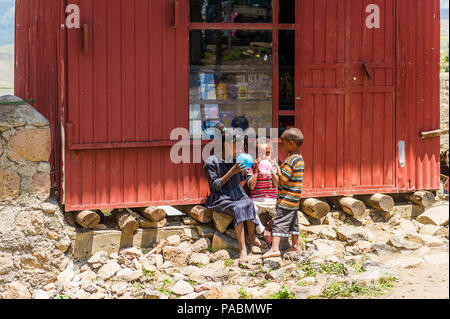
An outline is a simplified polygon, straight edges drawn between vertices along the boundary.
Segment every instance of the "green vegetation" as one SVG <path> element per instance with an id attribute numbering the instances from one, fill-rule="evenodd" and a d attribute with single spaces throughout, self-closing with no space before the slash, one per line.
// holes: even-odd
<path id="1" fill-rule="evenodd" d="M 297 284 L 297 286 L 304 287 L 313 285 L 312 284 L 307 282 L 301 281 L 300 280 Z"/>
<path id="2" fill-rule="evenodd" d="M 142 275 L 145 277 L 152 279 L 154 279 L 155 273 L 155 271 L 151 271 L 147 270 L 144 268 L 142 270 Z"/>
<path id="3" fill-rule="evenodd" d="M 239 291 L 239 295 L 240 297 L 238 298 L 243 299 L 249 299 L 248 293 L 247 293 L 245 289 L 241 288 Z"/>
<path id="4" fill-rule="evenodd" d="M 166 287 L 172 282 L 171 279 L 165 278 L 167 279 L 164 279 L 162 283 L 162 287 L 158 290 L 163 294 L 168 295 L 173 295 L 173 293 L 172 292 L 167 290 Z"/>
<path id="5" fill-rule="evenodd" d="M 291 293 L 287 287 L 283 285 L 279 291 L 278 293 L 274 294 L 269 296 L 269 299 L 295 299 L 295 295 Z"/>
<path id="6" fill-rule="evenodd" d="M 232 267 L 234 262 L 232 262 L 234 261 L 230 259 L 226 259 L 225 261 L 224 259 L 224 266 L 228 268 L 228 267 Z"/>
<path id="7" fill-rule="evenodd" d="M 63 294 L 56 296 L 55 299 L 70 299 L 70 297 L 64 294 Z"/>
<path id="8" fill-rule="evenodd" d="M 202 268 L 206 266 L 202 263 L 198 263 L 195 265 L 199 268 Z"/>
<path id="9" fill-rule="evenodd" d="M 382 279 L 378 282 L 370 285 L 366 287 L 354 282 L 336 282 L 332 283 L 325 288 L 322 292 L 321 297 L 325 299 L 347 298 L 364 297 L 375 297 L 383 295 L 388 294 L 393 286 L 394 286 L 393 282 L 397 280 L 395 277 L 390 277 L 387 279 Z"/>
<path id="10" fill-rule="evenodd" d="M 448 73 L 449 71 L 449 46 L 447 41 L 447 47 L 446 51 L 443 55 L 443 57 L 441 61 L 441 72 L 445 72 Z"/>
<path id="11" fill-rule="evenodd" d="M 141 288 L 140 283 L 136 281 L 132 281 L 131 284 L 131 286 L 135 289 L 133 290 L 137 291 Z"/>
<path id="12" fill-rule="evenodd" d="M 319 273 L 323 273 L 341 275 L 345 275 L 344 265 L 339 263 L 325 263 L 321 264 L 315 263 L 309 263 L 304 265 L 298 264 L 297 263 L 297 267 L 301 269 L 305 274 L 306 277 L 314 277 Z"/>

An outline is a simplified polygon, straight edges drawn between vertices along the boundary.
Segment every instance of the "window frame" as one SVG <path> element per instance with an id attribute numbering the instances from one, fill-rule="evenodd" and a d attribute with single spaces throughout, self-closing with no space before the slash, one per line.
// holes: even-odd
<path id="1" fill-rule="evenodd" d="M 280 110 L 279 107 L 279 56 L 279 32 L 283 30 L 291 30 L 296 31 L 297 17 L 295 23 L 289 24 L 284 23 L 280 24 L 279 21 L 279 0 L 272 0 L 272 23 L 230 23 L 232 22 L 221 23 L 191 22 L 190 13 L 190 6 L 188 6 L 188 25 L 189 33 L 193 30 L 268 30 L 272 31 L 272 113 L 272 128 L 279 128 L 279 122 L 280 116 L 291 116 L 296 118 L 296 109 L 294 103 L 294 110 Z"/>

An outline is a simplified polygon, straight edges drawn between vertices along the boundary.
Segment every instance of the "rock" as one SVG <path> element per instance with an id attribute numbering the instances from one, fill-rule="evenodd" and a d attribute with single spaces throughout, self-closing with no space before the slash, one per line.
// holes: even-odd
<path id="1" fill-rule="evenodd" d="M 143 299 L 161 299 L 162 295 L 162 293 L 156 290 L 150 289 L 145 289 L 143 293 Z"/>
<path id="2" fill-rule="evenodd" d="M 194 292 L 194 289 L 190 284 L 183 280 L 179 280 L 171 289 L 170 287 L 170 291 L 177 295 L 181 295 L 181 296 L 189 294 Z"/>
<path id="3" fill-rule="evenodd" d="M 370 242 L 366 241 L 357 241 L 354 245 L 354 247 L 358 248 L 358 249 L 360 252 L 360 254 L 366 254 L 371 252 L 374 246 L 374 244 Z"/>
<path id="4" fill-rule="evenodd" d="M 14 267 L 13 255 L 9 253 L 4 253 L 0 252 L 0 275 L 3 275 L 8 273 L 15 268 Z"/>
<path id="5" fill-rule="evenodd" d="M 103 224 L 99 224 L 97 225 L 92 229 L 97 230 L 106 230 L 109 228 L 105 225 Z"/>
<path id="6" fill-rule="evenodd" d="M 120 251 L 119 255 L 127 259 L 131 260 L 135 258 L 139 258 L 142 257 L 142 251 L 139 249 L 135 247 L 131 247 L 131 248 L 124 249 Z"/>
<path id="7" fill-rule="evenodd" d="M 226 250 L 219 250 L 212 255 L 210 259 L 211 262 L 221 261 L 225 260 L 230 259 L 230 256 L 228 251 Z"/>
<path id="8" fill-rule="evenodd" d="M 263 260 L 263 266 L 264 266 L 272 270 L 276 270 L 281 268 L 283 264 L 281 257 L 276 257 L 278 258 L 270 258 Z"/>
<path id="9" fill-rule="evenodd" d="M 442 205 L 433 207 L 429 209 L 424 213 L 417 217 L 417 221 L 423 224 L 429 224 L 439 226 L 443 226 L 449 222 L 449 207 L 448 202 L 446 205 Z"/>
<path id="10" fill-rule="evenodd" d="M 266 279 L 278 281 L 277 282 L 285 281 L 287 278 L 287 274 L 285 270 L 286 269 L 280 268 L 279 269 L 273 270 L 266 274 Z"/>
<path id="11" fill-rule="evenodd" d="M 7 285 L 6 291 L 5 296 L 4 294 L 5 299 L 31 299 L 31 294 L 26 286 L 21 283 L 17 282 L 14 282 Z"/>
<path id="12" fill-rule="evenodd" d="M 51 214 L 55 213 L 55 212 L 58 208 L 58 206 L 54 204 L 50 203 L 42 203 L 41 205 L 41 209 L 44 213 Z"/>
<path id="13" fill-rule="evenodd" d="M 228 228 L 225 233 L 228 236 L 233 239 L 237 240 L 236 230 L 233 228 Z"/>
<path id="14" fill-rule="evenodd" d="M 0 202 L 13 200 L 17 198 L 20 194 L 21 190 L 21 179 L 19 175 L 15 172 L 10 170 L 4 170 L 0 169 Z"/>
<path id="15" fill-rule="evenodd" d="M 115 275 L 121 268 L 117 261 L 115 260 L 113 260 L 108 262 L 100 268 L 97 274 L 97 276 L 103 280 L 105 280 L 109 279 Z"/>
<path id="16" fill-rule="evenodd" d="M 201 238 L 193 244 L 192 243 L 191 249 L 193 252 L 198 253 L 202 253 L 207 252 L 209 248 L 211 245 L 211 241 L 207 238 Z"/>
<path id="17" fill-rule="evenodd" d="M 352 281 L 363 286 L 368 286 L 372 284 L 377 283 L 381 280 L 384 279 L 389 279 L 389 277 L 393 275 L 397 277 L 395 273 L 385 268 L 379 267 L 377 268 L 372 268 L 368 271 L 351 276 L 349 281 Z"/>
<path id="18" fill-rule="evenodd" d="M 449 263 L 449 254 L 446 252 L 442 252 L 444 253 L 440 253 L 429 255 L 424 257 L 425 262 L 436 265 L 445 265 Z"/>
<path id="19" fill-rule="evenodd" d="M 183 299 L 190 300 L 195 300 L 206 299 L 207 295 L 207 293 L 205 292 L 199 292 L 201 293 L 193 292 L 195 293 L 191 293 L 184 296 Z"/>
<path id="20" fill-rule="evenodd" d="M 119 270 L 116 275 L 117 280 L 128 282 L 131 282 L 136 280 L 140 278 L 142 273 L 142 271 L 136 270 L 129 268 L 127 268 Z"/>
<path id="21" fill-rule="evenodd" d="M 170 261 L 174 266 L 179 267 L 186 266 L 188 256 L 187 251 L 186 251 L 179 247 L 177 247 L 167 246 L 163 248 L 163 253 L 164 261 Z"/>
<path id="22" fill-rule="evenodd" d="M 209 266 L 214 265 L 212 264 L 211 264 L 207 267 L 203 268 L 199 271 L 197 267 L 197 271 L 193 272 L 190 276 L 190 278 L 199 284 L 203 284 L 207 282 L 216 282 L 221 283 L 228 279 L 228 273 L 224 270 L 226 269 L 219 269 L 209 268 Z M 222 264 L 222 268 L 223 266 L 223 262 L 221 262 Z"/>
<path id="23" fill-rule="evenodd" d="M 436 236 L 424 235 L 420 235 L 420 237 L 422 240 L 424 245 L 431 247 L 438 247 L 444 245 L 444 240 L 440 237 Z"/>
<path id="24" fill-rule="evenodd" d="M 259 247 L 254 245 L 252 245 L 251 249 L 251 253 L 256 255 L 260 255 L 263 254 L 263 250 Z"/>
<path id="25" fill-rule="evenodd" d="M 195 229 L 188 228 L 184 229 L 184 235 L 188 238 L 193 240 L 197 240 L 200 239 L 200 236 L 197 230 Z"/>
<path id="26" fill-rule="evenodd" d="M 67 269 L 59 274 L 57 277 L 57 280 L 60 282 L 66 283 L 71 281 L 74 277 L 75 275 L 74 271 L 70 268 Z"/>
<path id="27" fill-rule="evenodd" d="M 172 246 L 176 246 L 180 245 L 181 241 L 181 240 L 179 235 L 172 235 L 167 238 L 168 245 Z"/>
<path id="28" fill-rule="evenodd" d="M 449 227 L 447 226 L 448 227 L 444 227 L 437 231 L 434 235 L 435 236 L 442 236 L 447 239 L 449 239 Z"/>
<path id="29" fill-rule="evenodd" d="M 397 252 L 398 250 L 393 247 L 388 245 L 384 243 L 375 243 L 373 247 L 374 252 L 378 255 L 380 256 L 393 254 Z"/>
<path id="30" fill-rule="evenodd" d="M 162 255 L 156 254 L 154 255 L 146 255 L 146 260 L 152 265 L 156 266 L 157 268 L 161 267 L 164 262 L 163 257 Z"/>
<path id="31" fill-rule="evenodd" d="M 423 246 L 422 242 L 420 242 L 413 240 L 408 240 L 409 238 L 413 239 L 413 237 L 412 236 L 406 237 L 405 235 L 401 236 L 397 235 L 395 235 L 389 239 L 387 243 L 389 245 L 395 248 L 402 249 L 412 250 L 416 250 Z"/>
<path id="32" fill-rule="evenodd" d="M 91 264 L 96 264 L 100 263 L 101 264 L 105 264 L 108 260 L 108 254 L 104 251 L 98 251 L 100 252 L 96 252 L 92 257 L 88 259 L 88 263 Z"/>
<path id="33" fill-rule="evenodd" d="M 321 239 L 318 239 L 313 242 L 317 250 L 317 253 L 321 256 L 325 257 L 329 255 L 334 255 L 338 257 L 338 258 L 342 258 L 345 251 L 345 247 L 342 242 L 337 241 L 333 241 Z"/>
<path id="34" fill-rule="evenodd" d="M 16 162 L 20 162 L 24 160 L 34 162 L 48 162 L 50 157 L 51 147 L 51 142 L 50 129 L 26 129 L 17 131 L 15 135 L 9 140 L 9 146 L 10 150 L 8 154 L 8 158 Z"/>
<path id="35" fill-rule="evenodd" d="M 345 241 L 350 244 L 354 243 L 361 240 L 364 241 L 371 241 L 374 237 L 370 230 L 364 228 L 345 225 L 342 225 L 338 227 L 337 232 L 338 237 L 340 241 Z"/>
<path id="36" fill-rule="evenodd" d="M 33 176 L 32 181 L 32 187 L 31 191 L 38 199 L 42 201 L 46 201 L 49 199 L 50 195 L 51 182 L 50 181 L 50 175 L 46 173 L 38 173 Z"/>
<path id="37" fill-rule="evenodd" d="M 431 248 L 427 246 L 423 246 L 414 252 L 414 256 L 418 256 L 422 257 L 431 253 Z"/>
<path id="38" fill-rule="evenodd" d="M 104 299 L 106 298 L 106 294 L 104 293 L 95 293 L 91 295 L 89 299 L 98 300 Z"/>
<path id="39" fill-rule="evenodd" d="M 204 265 L 209 264 L 209 258 L 206 254 L 200 253 L 193 253 L 190 257 L 189 264 L 192 265 L 200 265 L 198 264 Z"/>
<path id="40" fill-rule="evenodd" d="M 417 228 L 412 221 L 404 219 L 402 219 L 398 227 L 401 230 L 406 233 L 412 233 L 417 232 L 418 229 Z"/>
<path id="41" fill-rule="evenodd" d="M 111 292 L 119 296 L 120 296 L 126 293 L 128 289 L 128 284 L 125 282 L 114 282 L 111 286 Z"/>
<path id="42" fill-rule="evenodd" d="M 216 212 L 213 212 L 213 218 L 215 226 L 218 232 L 225 233 L 226 230 L 233 220 L 233 217 L 231 216 Z"/>
<path id="43" fill-rule="evenodd" d="M 239 299 L 240 295 L 239 293 L 240 287 L 238 286 L 227 286 L 220 290 L 219 299 L 224 299 L 228 300 L 233 299 Z"/>
<path id="44" fill-rule="evenodd" d="M 294 294 L 296 299 L 306 299 L 311 296 L 320 296 L 322 292 L 322 290 L 321 286 L 306 286 L 300 287 L 302 286 L 296 286 L 292 291 L 293 295 Z"/>
<path id="45" fill-rule="evenodd" d="M 423 262 L 422 258 L 412 257 L 399 257 L 397 258 L 386 262 L 386 266 L 393 268 L 414 268 L 421 264 Z"/>
<path id="46" fill-rule="evenodd" d="M 90 281 L 96 278 L 97 277 L 96 273 L 89 269 L 80 274 L 80 280 L 83 281 Z"/>
<path id="47" fill-rule="evenodd" d="M 207 283 L 200 284 L 195 286 L 194 290 L 198 293 L 200 292 L 204 292 L 209 290 L 213 288 L 221 289 L 221 285 L 220 283 L 212 282 L 205 282 Z"/>
<path id="48" fill-rule="evenodd" d="M 310 225 L 310 223 L 306 216 L 305 215 L 302 211 L 298 211 L 298 221 L 299 225 L 308 226 Z"/>
<path id="49" fill-rule="evenodd" d="M 216 232 L 213 238 L 212 244 L 212 248 L 214 251 L 223 250 L 221 249 L 230 250 L 239 250 L 239 245 L 237 241 L 219 232 Z"/>
<path id="50" fill-rule="evenodd" d="M 425 225 L 421 225 L 419 232 L 420 234 L 434 236 L 432 235 L 436 235 L 436 233 L 445 228 L 441 226 L 431 225 L 432 224 L 429 224 Z"/>

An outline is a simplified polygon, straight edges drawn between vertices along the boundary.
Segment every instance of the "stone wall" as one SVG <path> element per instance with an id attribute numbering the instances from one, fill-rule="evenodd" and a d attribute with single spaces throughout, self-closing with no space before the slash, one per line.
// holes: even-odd
<path id="1" fill-rule="evenodd" d="M 41 287 L 56 280 L 57 275 L 67 267 L 68 261 L 65 254 L 70 245 L 70 240 L 65 230 L 64 214 L 56 201 L 49 201 L 50 191 L 50 167 L 49 160 L 51 149 L 51 138 L 49 122 L 31 106 L 14 96 L 2 96 L 0 100 L 0 297 L 10 284 L 28 287 Z"/>
<path id="2" fill-rule="evenodd" d="M 440 82 L 441 114 L 441 129 L 449 129 L 449 73 L 442 73 L 440 77 L 441 78 Z M 441 137 L 441 150 L 449 150 L 449 135 L 447 134 L 442 136 Z"/>

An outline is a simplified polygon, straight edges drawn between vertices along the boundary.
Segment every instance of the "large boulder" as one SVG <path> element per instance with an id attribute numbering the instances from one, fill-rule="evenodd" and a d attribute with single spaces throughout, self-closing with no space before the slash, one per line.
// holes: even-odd
<path id="1" fill-rule="evenodd" d="M 427 224 L 439 226 L 443 226 L 449 222 L 449 207 L 448 202 L 446 205 L 442 205 L 433 207 L 429 209 L 424 213 L 417 217 L 417 221 L 423 224 Z"/>
<path id="2" fill-rule="evenodd" d="M 337 235 L 339 239 L 339 240 L 347 242 L 348 244 L 352 244 L 358 241 L 371 241 L 374 239 L 374 235 L 372 234 L 370 230 L 360 227 L 356 227 L 347 225 L 343 225 L 338 227 L 337 231 Z"/>
<path id="3" fill-rule="evenodd" d="M 223 249 L 228 250 L 239 250 L 239 245 L 237 241 L 231 238 L 230 237 L 219 232 L 216 232 L 213 238 L 212 244 L 212 248 L 214 251 L 218 251 Z"/>
<path id="4" fill-rule="evenodd" d="M 231 216 L 216 212 L 213 212 L 213 218 L 215 226 L 218 232 L 225 233 L 229 226 L 233 220 L 233 217 Z"/>

